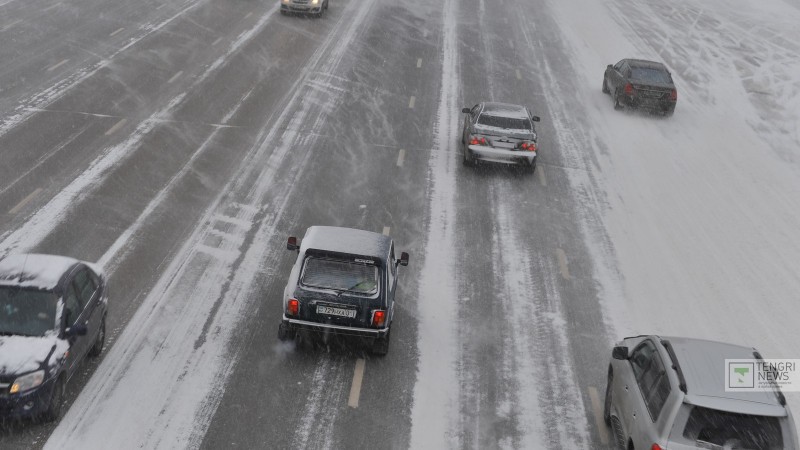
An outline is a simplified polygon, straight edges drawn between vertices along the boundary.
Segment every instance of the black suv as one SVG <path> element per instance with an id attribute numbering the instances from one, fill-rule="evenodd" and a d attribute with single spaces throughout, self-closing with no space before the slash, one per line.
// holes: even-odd
<path id="1" fill-rule="evenodd" d="M 398 280 L 397 265 L 408 265 L 409 256 L 404 251 L 399 259 L 395 259 L 395 251 L 393 241 L 390 237 L 377 233 L 355 229 L 323 226 L 311 226 L 307 231 L 300 245 L 295 237 L 289 237 L 287 246 L 289 250 L 298 251 L 298 256 L 292 270 L 282 298 L 283 315 L 278 334 L 280 340 L 293 339 L 298 330 L 356 336 L 368 339 L 372 344 L 372 352 L 378 355 L 385 355 L 388 351 L 390 331 L 394 310 L 394 299 Z"/>
<path id="2" fill-rule="evenodd" d="M 614 102 L 615 109 L 621 109 L 625 106 L 647 109 L 671 116 L 674 112 L 677 100 L 677 91 L 670 73 L 664 65 L 658 62 L 635 59 L 624 59 L 613 65 L 608 65 L 605 71 L 601 92 L 610 94 Z"/>
<path id="3" fill-rule="evenodd" d="M 0 418 L 42 417 L 46 420 L 54 420 L 59 417 L 66 384 L 86 356 L 98 356 L 103 348 L 105 337 L 105 321 L 107 310 L 107 283 L 102 271 L 94 265 L 66 257 L 35 254 L 19 254 L 0 259 Z"/>

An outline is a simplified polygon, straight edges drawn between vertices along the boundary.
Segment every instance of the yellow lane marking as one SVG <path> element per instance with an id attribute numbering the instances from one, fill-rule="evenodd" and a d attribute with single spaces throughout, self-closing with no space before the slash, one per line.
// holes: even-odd
<path id="1" fill-rule="evenodd" d="M 114 125 L 108 130 L 105 133 L 106 137 L 112 134 L 122 127 L 123 126 L 124 126 L 128 119 L 124 118 L 123 118 Z"/>
<path id="2" fill-rule="evenodd" d="M 390 227 L 386 226 L 384 226 L 383 229 L 382 234 L 388 236 L 389 236 L 390 232 Z"/>
<path id="3" fill-rule="evenodd" d="M 542 186 L 547 186 L 547 182 L 542 165 L 537 163 L 537 167 L 536 170 L 539 181 Z M 539 158 L 538 155 L 537 158 Z"/>
<path id="4" fill-rule="evenodd" d="M 20 210 L 30 201 L 39 194 L 42 190 L 42 188 L 38 188 L 23 199 L 15 206 L 8 212 L 12 215 L 15 214 Z"/>
<path id="5" fill-rule="evenodd" d="M 167 81 L 168 84 L 173 82 L 179 78 L 183 73 L 183 71 L 180 71 L 176 73 Z"/>
<path id="6" fill-rule="evenodd" d="M 402 167 L 404 163 L 405 153 L 405 149 L 400 149 L 399 152 L 397 161 L 397 165 L 398 167 Z"/>
<path id="7" fill-rule="evenodd" d="M 411 96 L 409 102 L 409 108 L 412 109 L 414 108 L 415 104 L 415 96 Z"/>
<path id="8" fill-rule="evenodd" d="M 65 64 L 70 60 L 68 59 L 64 59 L 58 63 L 46 69 L 48 72 L 52 71 Z"/>
<path id="9" fill-rule="evenodd" d="M 365 366 L 365 361 L 362 357 L 356 360 L 354 372 L 353 381 L 351 388 L 348 402 L 348 406 L 354 408 L 358 407 Z"/>
<path id="10" fill-rule="evenodd" d="M 570 280 L 571 278 L 568 267 L 568 262 L 567 257 L 564 251 L 560 247 L 556 251 L 560 273 L 562 277 L 566 280 Z"/>

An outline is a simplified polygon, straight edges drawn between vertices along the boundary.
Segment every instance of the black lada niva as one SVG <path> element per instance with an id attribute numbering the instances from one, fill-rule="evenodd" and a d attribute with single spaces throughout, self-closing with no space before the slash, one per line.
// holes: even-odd
<path id="1" fill-rule="evenodd" d="M 293 340 L 298 330 L 356 336 L 371 340 L 373 354 L 384 355 L 388 352 L 390 332 L 394 311 L 394 300 L 398 279 L 397 266 L 407 266 L 409 257 L 404 251 L 396 260 L 393 240 L 388 236 L 373 232 L 348 228 L 321 226 L 311 226 L 300 244 L 295 237 L 289 237 L 286 249 L 298 251 L 298 256 L 292 270 L 282 298 L 283 315 L 278 334 L 281 340 Z"/>

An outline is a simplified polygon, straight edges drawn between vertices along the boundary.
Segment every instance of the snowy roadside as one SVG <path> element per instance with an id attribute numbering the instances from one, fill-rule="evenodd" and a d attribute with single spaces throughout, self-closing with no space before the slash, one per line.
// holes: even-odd
<path id="1" fill-rule="evenodd" d="M 587 204 L 600 219 L 609 247 L 601 237 L 590 243 L 599 268 L 597 276 L 604 289 L 603 306 L 618 335 L 653 333 L 692 336 L 757 347 L 766 357 L 798 358 L 800 310 L 797 305 L 800 280 L 795 269 L 800 258 L 800 152 L 800 106 L 800 34 L 795 25 L 800 22 L 800 11 L 778 0 L 757 3 L 710 1 L 699 7 L 693 2 L 681 1 L 665 4 L 579 1 L 550 3 L 570 47 L 579 98 L 584 99 L 587 116 L 596 137 L 590 149 L 564 143 L 563 148 L 576 156 L 593 151 L 599 164 L 592 174 L 603 194 L 602 201 Z M 680 94 L 675 116 L 667 120 L 613 111 L 609 97 L 599 92 L 605 66 L 625 57 L 641 57 L 665 61 L 672 68 Z M 800 411 L 800 394 L 786 395 L 795 412 Z M 576 185 L 586 185 L 578 174 L 571 181 Z M 618 267 L 617 273 L 603 267 Z"/>

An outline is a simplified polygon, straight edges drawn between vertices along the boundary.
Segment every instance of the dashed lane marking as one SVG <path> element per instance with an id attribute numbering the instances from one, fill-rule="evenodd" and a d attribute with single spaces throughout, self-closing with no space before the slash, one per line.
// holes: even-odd
<path id="1" fill-rule="evenodd" d="M 397 161 L 397 165 L 398 167 L 402 167 L 404 163 L 405 153 L 405 149 L 400 149 L 399 152 Z"/>
<path id="2" fill-rule="evenodd" d="M 108 136 L 114 133 L 118 130 L 123 126 L 124 126 L 128 119 L 124 118 L 123 118 L 105 132 L 105 135 Z"/>
<path id="3" fill-rule="evenodd" d="M 412 109 L 414 108 L 415 104 L 415 96 L 411 96 L 409 102 L 409 108 Z"/>
<path id="4" fill-rule="evenodd" d="M 516 76 L 518 80 L 522 80 L 522 78 L 521 73 L 519 69 L 516 69 Z"/>
<path id="5" fill-rule="evenodd" d="M 358 407 L 365 366 L 365 361 L 362 357 L 356 360 L 354 372 L 353 381 L 351 387 L 348 403 L 348 407 L 356 408 Z"/>
<path id="6" fill-rule="evenodd" d="M 15 214 L 42 191 L 42 188 L 37 188 L 31 193 L 23 199 L 15 206 L 9 211 L 10 216 L 11 215 Z"/>
<path id="7" fill-rule="evenodd" d="M 59 1 L 58 3 L 54 3 L 54 4 L 49 6 L 49 7 L 43 9 L 42 11 L 45 12 L 57 7 L 61 5 L 61 4 Z"/>
<path id="8" fill-rule="evenodd" d="M 163 4 L 162 4 L 159 6 L 154 9 L 157 10 L 158 10 L 168 5 L 165 3 Z"/>
<path id="9" fill-rule="evenodd" d="M 1 28 L 0 27 L 0 31 L 6 31 L 14 26 L 23 22 L 21 19 L 18 19 L 8 24 Z"/>
<path id="10" fill-rule="evenodd" d="M 599 436 L 602 444 L 607 445 L 610 440 L 607 427 L 603 419 L 603 409 L 597 389 L 593 386 L 589 386 L 588 390 L 597 427 Z"/>
<path id="11" fill-rule="evenodd" d="M 418 57 L 416 67 L 419 68 L 421 68 L 422 64 L 422 60 L 423 59 L 419 58 Z"/>
<path id="12" fill-rule="evenodd" d="M 173 75 L 167 82 L 168 84 L 172 83 L 180 77 L 183 73 L 183 71 L 179 71 Z"/>
<path id="13" fill-rule="evenodd" d="M 547 183 L 545 174 L 543 169 L 541 165 L 537 165 L 536 172 L 537 172 L 537 176 L 541 185 L 543 186 L 547 186 Z"/>
<path id="14" fill-rule="evenodd" d="M 560 273 L 562 277 L 566 280 L 570 280 L 571 276 L 569 272 L 568 263 L 567 257 L 564 251 L 559 247 L 556 252 Z"/>
<path id="15" fill-rule="evenodd" d="M 210 44 L 213 46 L 214 46 L 219 43 L 222 39 L 222 37 L 218 37 L 218 38 Z"/>
<path id="16" fill-rule="evenodd" d="M 109 37 L 112 37 L 121 32 L 126 28 L 122 27 L 121 27 L 109 34 Z"/>
<path id="17" fill-rule="evenodd" d="M 70 60 L 68 59 L 64 59 L 58 63 L 46 69 L 49 73 L 50 72 L 65 64 Z"/>
<path id="18" fill-rule="evenodd" d="M 388 236 L 389 236 L 390 232 L 390 227 L 386 226 L 384 226 L 383 229 L 382 234 Z"/>
<path id="19" fill-rule="evenodd" d="M 246 19 L 247 19 L 253 15 L 253 14 L 254 13 L 250 12 L 243 18 Z"/>
<path id="20" fill-rule="evenodd" d="M 513 50 L 514 48 L 514 43 L 512 39 L 509 39 L 508 41 L 509 45 Z"/>

